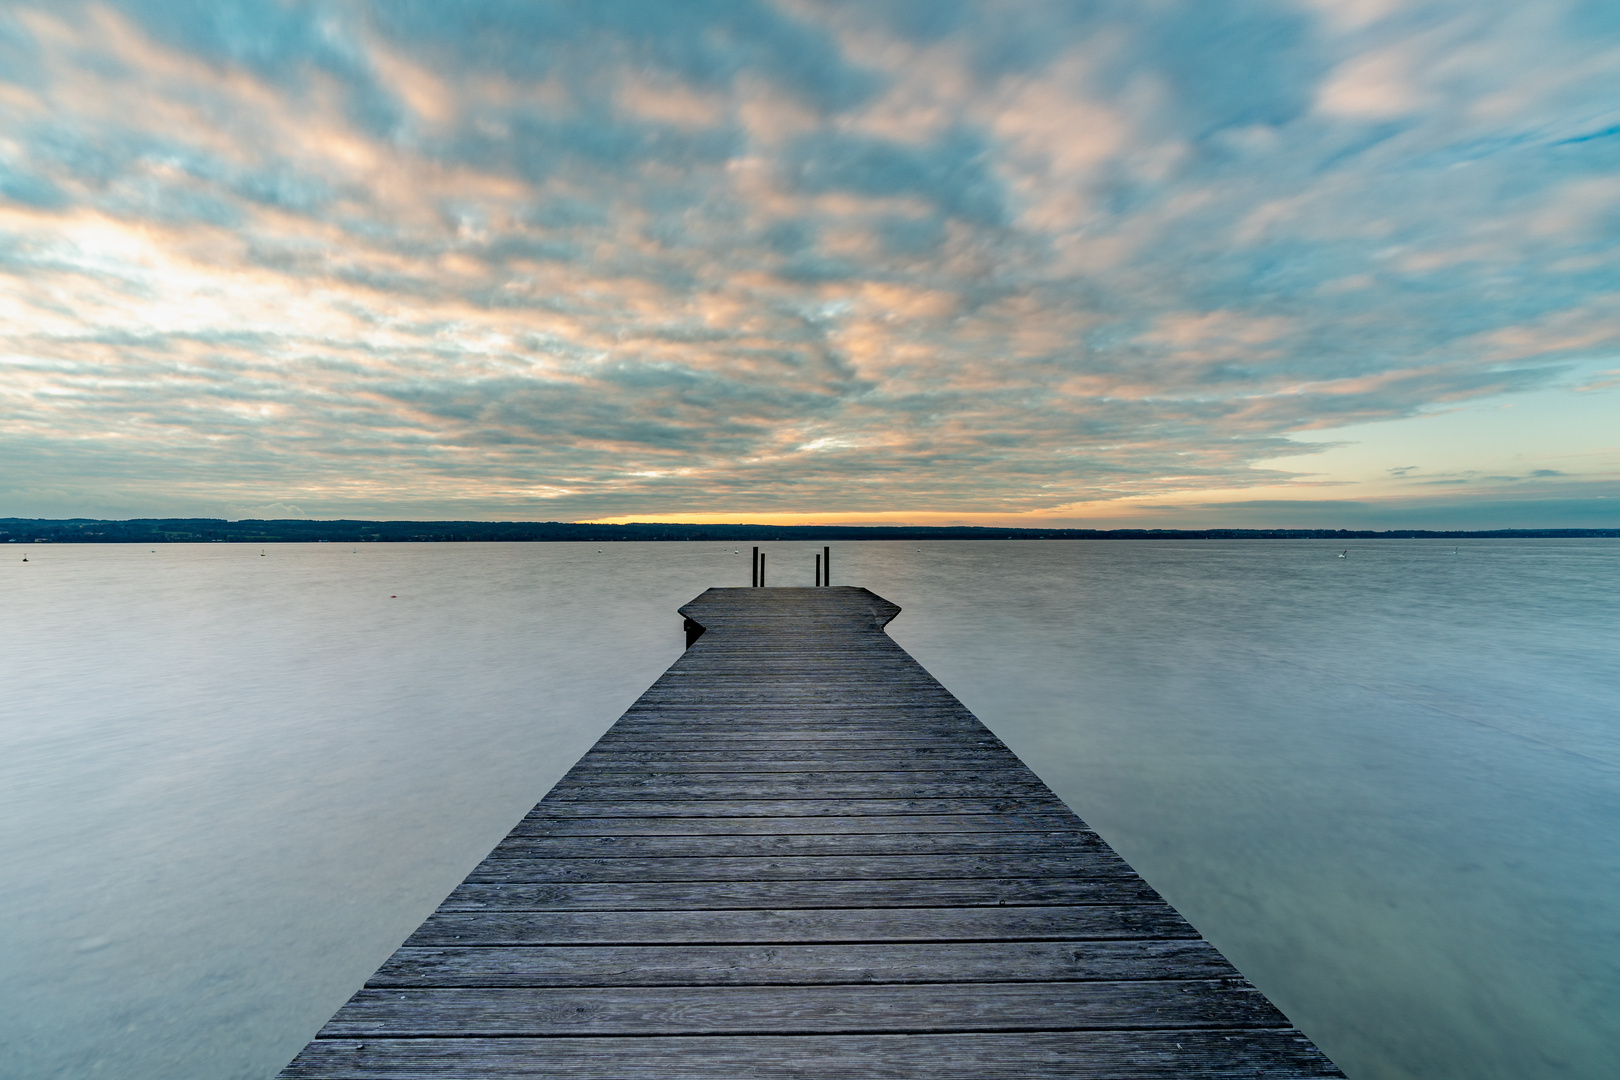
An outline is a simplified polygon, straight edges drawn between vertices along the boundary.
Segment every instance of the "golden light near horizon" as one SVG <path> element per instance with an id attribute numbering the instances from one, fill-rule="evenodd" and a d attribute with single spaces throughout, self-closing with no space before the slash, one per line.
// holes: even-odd
<path id="1" fill-rule="evenodd" d="M 1580 6 L 1532 12 L 1504 3 L 1178 5 L 1074 12 L 1034 1 L 997 6 L 744 3 L 702 13 L 667 5 L 408 7 L 370 4 L 244 5 L 230 19 L 162 4 L 13 4 L 0 13 L 0 419 L 0 516 L 270 516 L 678 521 L 1518 527 L 1620 524 L 1620 320 L 1613 315 L 1620 202 L 1619 29 Z"/>

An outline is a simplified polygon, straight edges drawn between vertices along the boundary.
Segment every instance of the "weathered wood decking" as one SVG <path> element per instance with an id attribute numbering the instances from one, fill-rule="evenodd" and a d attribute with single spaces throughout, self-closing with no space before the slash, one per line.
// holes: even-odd
<path id="1" fill-rule="evenodd" d="M 766 1078 L 1322 1077 L 1343 1075 L 966 709 L 881 630 L 899 609 L 862 588 L 710 589 L 681 611 L 705 631 L 298 1055 L 281 1076 L 296 1079 L 397 1077 Z"/>

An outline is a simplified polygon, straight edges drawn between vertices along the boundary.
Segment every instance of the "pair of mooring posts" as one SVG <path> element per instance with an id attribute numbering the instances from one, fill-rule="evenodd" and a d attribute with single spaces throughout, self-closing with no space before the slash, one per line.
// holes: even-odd
<path id="1" fill-rule="evenodd" d="M 824 547 L 822 553 L 815 556 L 815 587 L 830 586 L 830 547 Z M 765 556 L 756 545 L 752 550 L 752 572 L 751 585 L 756 588 L 765 587 Z M 684 619 L 686 647 L 690 648 L 705 631 L 704 627 L 689 617 Z"/>
<path id="2" fill-rule="evenodd" d="M 824 547 L 822 553 L 815 556 L 815 587 L 830 586 L 830 547 Z M 765 556 L 756 545 L 753 549 L 751 587 L 765 587 Z"/>

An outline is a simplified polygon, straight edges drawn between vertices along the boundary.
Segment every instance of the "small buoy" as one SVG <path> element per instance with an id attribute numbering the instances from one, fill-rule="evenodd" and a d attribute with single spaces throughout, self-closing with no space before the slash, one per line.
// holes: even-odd
<path id="1" fill-rule="evenodd" d="M 397 595 L 391 595 L 390 599 L 391 598 L 397 598 Z"/>
<path id="2" fill-rule="evenodd" d="M 27 562 L 29 561 L 25 555 L 22 560 L 23 562 Z"/>

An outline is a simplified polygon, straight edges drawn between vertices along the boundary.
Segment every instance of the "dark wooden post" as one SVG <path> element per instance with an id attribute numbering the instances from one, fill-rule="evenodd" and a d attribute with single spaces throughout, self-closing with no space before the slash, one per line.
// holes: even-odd
<path id="1" fill-rule="evenodd" d="M 822 565 L 822 581 L 824 586 L 830 586 L 830 546 L 823 548 Z"/>
<path id="2" fill-rule="evenodd" d="M 752 550 L 751 571 L 751 587 L 759 587 L 760 583 L 760 558 L 759 549 L 756 545 Z"/>
<path id="3" fill-rule="evenodd" d="M 822 556 L 818 553 L 815 557 L 815 583 L 816 587 L 821 587 L 822 583 L 821 575 L 822 565 Z"/>
<path id="4" fill-rule="evenodd" d="M 762 552 L 759 557 L 758 576 L 758 581 L 759 587 L 765 587 L 765 556 Z"/>

